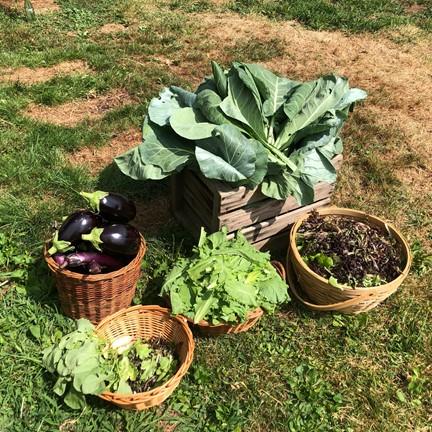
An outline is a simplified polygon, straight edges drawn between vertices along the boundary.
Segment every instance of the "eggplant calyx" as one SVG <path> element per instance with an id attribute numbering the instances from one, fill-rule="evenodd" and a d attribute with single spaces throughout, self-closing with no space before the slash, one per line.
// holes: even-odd
<path id="1" fill-rule="evenodd" d="M 102 251 L 101 247 L 99 246 L 104 242 L 100 239 L 101 235 L 104 230 L 104 228 L 93 228 L 91 232 L 88 234 L 82 234 L 81 238 L 85 241 L 89 241 L 98 251 Z"/>
<path id="2" fill-rule="evenodd" d="M 90 207 L 93 211 L 98 212 L 100 211 L 100 201 L 109 194 L 108 192 L 100 191 L 96 191 L 92 193 L 86 192 L 80 192 L 79 194 L 86 199 Z"/>
<path id="3" fill-rule="evenodd" d="M 64 253 L 70 251 L 74 249 L 74 247 L 70 242 L 58 239 L 58 232 L 57 230 L 52 240 L 52 246 L 49 248 L 48 253 L 50 256 L 58 252 L 60 253 Z"/>

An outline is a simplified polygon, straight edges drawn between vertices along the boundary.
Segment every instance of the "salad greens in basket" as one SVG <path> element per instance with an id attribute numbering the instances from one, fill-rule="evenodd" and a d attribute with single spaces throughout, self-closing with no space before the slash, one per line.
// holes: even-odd
<path id="1" fill-rule="evenodd" d="M 214 325 L 225 323 L 236 323 L 246 321 L 248 313 L 260 307 L 270 312 L 274 311 L 277 305 L 289 301 L 287 286 L 270 262 L 268 253 L 259 252 L 246 240 L 242 233 L 238 232 L 235 238 L 228 240 L 226 228 L 208 236 L 202 228 L 198 246 L 194 248 L 192 257 L 180 259 L 167 277 L 161 291 L 161 296 L 169 297 L 173 315 L 182 314 L 197 323 L 204 319 Z"/>
<path id="2" fill-rule="evenodd" d="M 143 127 L 143 143 L 116 158 L 116 163 L 123 173 L 135 179 L 161 179 L 187 167 L 200 171 L 205 177 L 252 188 L 261 185 L 262 194 L 277 199 L 284 199 L 293 195 L 302 206 L 314 200 L 314 185 L 321 181 L 332 183 L 336 178 L 336 171 L 331 161 L 334 156 L 342 152 L 342 143 L 339 133 L 354 103 L 365 98 L 367 94 L 362 90 L 349 87 L 347 79 L 336 75 L 326 75 L 316 80 L 303 83 L 279 76 L 256 64 L 234 63 L 228 71 L 224 71 L 217 63 L 212 62 L 213 75 L 209 77 L 193 92 L 174 86 L 162 90 L 159 97 L 151 100 Z"/>
<path id="3" fill-rule="evenodd" d="M 43 363 L 46 369 L 50 372 L 59 375 L 54 387 L 54 392 L 60 396 L 64 395 L 64 402 L 73 409 L 79 409 L 85 406 L 85 394 L 98 395 L 105 391 L 127 394 L 139 393 L 147 391 L 162 384 L 177 372 L 178 363 L 173 346 L 162 340 L 154 340 L 148 341 L 134 340 L 129 336 L 121 337 L 110 343 L 96 334 L 93 325 L 87 319 L 79 319 L 77 323 L 77 330 L 64 336 L 59 343 L 44 350 Z"/>

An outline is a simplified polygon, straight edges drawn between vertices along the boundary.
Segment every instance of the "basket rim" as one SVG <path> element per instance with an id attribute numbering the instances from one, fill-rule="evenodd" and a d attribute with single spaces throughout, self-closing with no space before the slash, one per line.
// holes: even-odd
<path id="1" fill-rule="evenodd" d="M 392 233 L 402 247 L 402 252 L 406 257 L 406 262 L 404 268 L 399 276 L 386 284 L 370 287 L 350 287 L 350 289 L 367 294 L 382 291 L 387 291 L 393 288 L 396 283 L 400 285 L 407 276 L 411 266 L 412 258 L 410 250 L 407 242 L 403 236 L 393 224 L 389 223 L 378 217 L 359 210 L 342 207 L 333 206 L 315 210 L 321 215 L 348 216 L 377 225 L 384 224 Z M 296 239 L 297 232 L 303 222 L 312 212 L 307 212 L 299 218 L 293 226 L 290 232 L 290 236 L 288 254 L 291 252 L 298 265 L 313 277 L 319 281 L 331 286 L 326 278 L 319 275 L 310 269 L 303 260 L 297 248 Z"/>
<path id="2" fill-rule="evenodd" d="M 140 232 L 140 240 L 141 238 L 139 249 L 135 257 L 126 265 L 117 270 L 108 273 L 94 274 L 83 274 L 60 268 L 55 261 L 48 253 L 48 247 L 50 240 L 46 240 L 44 244 L 44 258 L 48 266 L 53 272 L 72 279 L 81 280 L 88 282 L 94 282 L 114 278 L 127 272 L 136 266 L 139 265 L 147 250 L 147 244 L 142 234 Z"/>
<path id="3" fill-rule="evenodd" d="M 161 307 L 156 305 L 138 305 L 132 307 L 126 308 L 104 318 L 95 328 L 95 332 L 100 334 L 101 328 L 110 322 L 114 321 L 123 316 L 138 313 L 147 313 L 155 315 L 167 316 L 171 320 L 175 321 L 179 324 L 181 329 L 185 333 L 188 348 L 185 361 L 181 363 L 175 374 L 161 385 L 153 388 L 145 392 L 129 394 L 117 393 L 106 391 L 102 392 L 97 396 L 109 401 L 114 401 L 117 399 L 130 399 L 130 403 L 140 403 L 142 399 L 151 398 L 172 386 L 177 387 L 176 380 L 180 381 L 186 373 L 192 363 L 195 346 L 192 332 L 184 319 L 180 316 L 172 316 L 170 309 Z"/>

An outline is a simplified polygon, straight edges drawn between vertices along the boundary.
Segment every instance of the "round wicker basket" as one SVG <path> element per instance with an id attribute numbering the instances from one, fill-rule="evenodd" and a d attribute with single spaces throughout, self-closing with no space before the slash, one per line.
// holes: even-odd
<path id="1" fill-rule="evenodd" d="M 160 404 L 170 396 L 190 367 L 193 358 L 194 344 L 192 333 L 184 319 L 180 317 L 173 317 L 168 309 L 157 306 L 143 306 L 139 305 L 118 312 L 104 319 L 96 328 L 97 334 L 111 342 L 125 336 L 130 336 L 134 340 L 140 339 L 144 340 L 161 339 L 175 344 L 180 365 L 176 373 L 162 385 L 146 392 L 129 395 L 107 392 L 103 392 L 99 397 L 122 408 L 137 410 L 143 410 Z"/>
<path id="2" fill-rule="evenodd" d="M 327 279 L 320 276 L 311 270 L 302 259 L 296 245 L 297 232 L 303 221 L 307 218 L 308 213 L 301 217 L 291 229 L 289 250 L 287 257 L 288 279 L 291 290 L 295 297 L 307 307 L 313 310 L 324 311 L 336 311 L 355 314 L 368 311 L 376 306 L 396 291 L 408 274 L 411 263 L 410 251 L 406 241 L 396 228 L 379 218 L 356 210 L 332 207 L 318 210 L 319 215 L 347 216 L 379 228 L 384 232 L 389 232 L 396 240 L 400 247 L 403 266 L 401 274 L 394 280 L 386 284 L 374 287 L 346 289 L 341 290 L 329 284 Z"/>
<path id="3" fill-rule="evenodd" d="M 200 334 L 207 336 L 216 336 L 224 334 L 233 334 L 247 331 L 257 323 L 262 316 L 264 312 L 260 307 L 248 313 L 246 321 L 236 324 L 223 324 L 213 325 L 206 321 L 202 320 L 195 324 L 192 319 L 185 317 L 188 322 L 199 330 Z M 286 278 L 286 273 L 283 264 L 277 261 L 272 261 L 272 265 L 274 266 L 281 277 L 284 281 Z"/>
<path id="4" fill-rule="evenodd" d="M 118 270 L 109 273 L 90 275 L 82 274 L 63 269 L 58 266 L 52 257 L 48 255 L 48 243 L 45 244 L 44 257 L 50 270 L 54 277 L 59 297 L 61 309 L 64 314 L 74 319 L 87 318 L 95 324 L 104 318 L 130 305 L 135 294 L 137 284 L 140 274 L 141 263 L 146 251 L 146 243 L 142 236 L 138 253 L 130 263 Z"/>

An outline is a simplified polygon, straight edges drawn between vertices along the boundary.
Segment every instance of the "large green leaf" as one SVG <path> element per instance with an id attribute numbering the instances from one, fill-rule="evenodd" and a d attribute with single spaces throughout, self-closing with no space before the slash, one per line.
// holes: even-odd
<path id="1" fill-rule="evenodd" d="M 325 156 L 324 157 L 318 149 L 312 149 L 307 152 L 303 153 L 304 161 L 302 172 L 302 179 L 308 184 L 312 186 L 321 181 L 332 183 L 336 181 L 336 171 L 334 167 Z"/>
<path id="2" fill-rule="evenodd" d="M 140 145 L 115 158 L 115 162 L 121 172 L 135 180 L 148 180 L 146 179 L 158 180 L 162 179 L 170 175 L 171 173 L 163 172 L 160 167 L 143 162 L 141 154 L 143 144 Z"/>
<path id="3" fill-rule="evenodd" d="M 225 123 L 229 123 L 219 106 L 222 101 L 219 95 L 215 92 L 209 89 L 206 89 L 198 93 L 194 104 L 194 108 L 198 109 L 203 115 L 207 120 L 216 125 L 220 125 Z"/>
<path id="4" fill-rule="evenodd" d="M 170 118 L 170 124 L 173 130 L 180 136 L 189 140 L 198 140 L 211 137 L 215 125 L 207 122 L 204 117 L 199 111 L 189 107 L 176 110 Z"/>
<path id="5" fill-rule="evenodd" d="M 256 155 L 255 170 L 252 176 L 248 177 L 246 184 L 251 187 L 254 187 L 260 184 L 264 178 L 267 172 L 268 160 L 268 152 L 261 143 L 253 139 L 250 139 L 249 142 L 254 146 L 254 150 Z"/>
<path id="6" fill-rule="evenodd" d="M 263 115 L 267 117 L 273 116 L 285 102 L 291 90 L 300 83 L 276 75 L 267 69 L 255 64 L 247 64 L 246 67 L 255 81 L 261 95 L 264 101 L 262 107 Z"/>
<path id="7" fill-rule="evenodd" d="M 269 197 L 280 200 L 284 200 L 290 196 L 294 197 L 300 205 L 307 205 L 314 201 L 314 192 L 313 187 L 306 183 L 300 178 L 286 171 L 283 171 L 278 174 L 273 175 L 269 175 L 265 177 L 261 186 L 261 190 L 263 194 Z"/>
<path id="8" fill-rule="evenodd" d="M 261 111 L 263 107 L 263 100 L 262 102 L 260 91 L 254 78 L 245 64 L 239 63 L 233 63 L 233 66 L 237 72 L 240 79 L 246 86 L 250 91 L 254 98 L 257 106 Z"/>
<path id="9" fill-rule="evenodd" d="M 211 64 L 213 75 L 214 82 L 216 86 L 217 90 L 218 93 L 221 98 L 225 98 L 228 94 L 228 83 L 227 78 L 223 70 L 219 65 L 219 64 L 213 61 L 212 60 Z"/>
<path id="10" fill-rule="evenodd" d="M 158 98 L 153 98 L 150 102 L 148 109 L 148 115 L 151 121 L 159 126 L 163 126 L 169 124 L 169 119 L 174 111 L 181 108 L 181 106 L 177 98 L 173 92 L 169 88 L 164 88 L 160 93 Z"/>
<path id="11" fill-rule="evenodd" d="M 305 100 L 303 105 L 300 110 L 291 119 L 282 130 L 275 144 L 279 148 L 283 150 L 287 148 L 294 140 L 296 133 L 317 120 L 329 110 L 333 108 L 348 90 L 347 80 L 343 78 L 331 75 L 320 78 L 317 82 L 316 86 Z"/>
<path id="12" fill-rule="evenodd" d="M 257 295 L 258 291 L 256 286 L 240 282 L 232 278 L 225 282 L 225 288 L 227 292 L 233 299 L 238 301 L 243 304 L 252 306 L 256 306 L 257 299 Z"/>
<path id="13" fill-rule="evenodd" d="M 255 171 L 256 154 L 255 149 L 255 144 L 241 134 L 234 126 L 228 125 L 223 125 L 215 128 L 214 135 L 211 139 L 198 141 L 195 153 L 200 169 L 207 178 L 223 180 L 230 182 L 236 182 L 247 179 L 253 175 Z"/>
<path id="14" fill-rule="evenodd" d="M 177 136 L 173 133 L 170 128 L 162 127 L 156 125 L 145 121 L 143 129 L 143 137 L 144 141 L 141 145 L 140 151 L 141 159 L 147 164 L 160 167 L 163 172 L 169 173 L 179 169 L 186 165 L 193 156 L 194 150 L 192 143 Z"/>
<path id="15" fill-rule="evenodd" d="M 233 70 L 232 69 L 228 77 L 228 96 L 224 99 L 220 105 L 220 107 L 227 116 L 240 122 L 249 128 L 252 136 L 257 139 L 262 140 L 266 140 L 265 125 L 266 120 L 262 115 L 260 110 L 252 93 L 239 77 L 237 71 Z"/>
<path id="16" fill-rule="evenodd" d="M 196 94 L 183 89 L 177 86 L 170 86 L 170 91 L 176 95 L 181 106 L 182 107 L 192 107 L 194 103 L 196 98 Z"/>
<path id="17" fill-rule="evenodd" d="M 212 307 L 217 301 L 218 300 L 209 293 L 206 294 L 206 295 L 197 302 L 195 306 L 195 310 L 194 323 L 197 323 L 206 317 Z"/>

